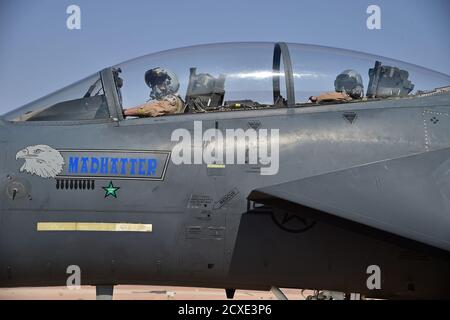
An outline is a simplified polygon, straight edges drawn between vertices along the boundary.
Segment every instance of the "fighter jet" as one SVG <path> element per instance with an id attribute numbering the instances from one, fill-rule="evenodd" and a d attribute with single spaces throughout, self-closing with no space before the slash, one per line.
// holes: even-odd
<path id="1" fill-rule="evenodd" d="M 326 297 L 402 299 L 439 298 L 448 297 L 450 282 L 450 76 L 407 63 L 363 53 L 314 45 L 278 43 L 224 43 L 175 49 L 149 55 L 106 68 L 74 84 L 3 115 L 0 120 L 0 287 L 65 286 L 78 276 L 80 284 L 96 286 L 98 297 L 112 297 L 114 285 L 124 284 L 208 287 L 226 289 L 227 297 L 232 298 L 236 289 L 271 290 L 284 297 L 279 288 L 315 289 L 312 300 Z M 147 114 L 147 107 L 152 105 L 160 114 Z M 138 110 L 130 116 L 125 110 Z"/>

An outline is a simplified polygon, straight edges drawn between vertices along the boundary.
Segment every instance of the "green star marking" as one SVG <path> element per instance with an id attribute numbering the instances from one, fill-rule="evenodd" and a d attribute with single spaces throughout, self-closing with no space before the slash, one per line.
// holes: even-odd
<path id="1" fill-rule="evenodd" d="M 105 198 L 109 197 L 110 196 L 114 196 L 112 197 L 117 198 L 117 190 L 121 189 L 119 188 L 121 187 L 115 187 L 112 182 L 111 180 L 109 184 L 107 187 L 103 187 L 101 188 L 105 190 Z"/>

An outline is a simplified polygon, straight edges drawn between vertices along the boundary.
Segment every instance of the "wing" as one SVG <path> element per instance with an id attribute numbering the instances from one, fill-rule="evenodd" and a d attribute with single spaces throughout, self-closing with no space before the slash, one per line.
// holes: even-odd
<path id="1" fill-rule="evenodd" d="M 319 219 L 335 218 L 341 221 L 353 222 L 445 250 L 450 252 L 450 148 L 400 158 L 378 162 L 262 188 L 252 191 L 248 198 L 256 202 L 290 209 L 308 215 L 312 214 Z"/>

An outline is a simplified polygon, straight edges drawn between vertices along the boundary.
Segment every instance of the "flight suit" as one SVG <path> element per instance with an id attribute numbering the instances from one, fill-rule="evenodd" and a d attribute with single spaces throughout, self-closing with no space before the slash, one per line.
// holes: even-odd
<path id="1" fill-rule="evenodd" d="M 184 104 L 180 97 L 176 95 L 168 95 L 159 100 L 151 101 L 137 107 L 125 110 L 124 111 L 124 116 L 152 117 L 162 116 L 166 114 L 181 113 L 184 111 Z"/>
<path id="2" fill-rule="evenodd" d="M 343 92 L 327 92 L 323 93 L 318 96 L 313 96 L 308 99 L 314 103 L 329 102 L 349 101 L 353 100 L 349 95 Z"/>

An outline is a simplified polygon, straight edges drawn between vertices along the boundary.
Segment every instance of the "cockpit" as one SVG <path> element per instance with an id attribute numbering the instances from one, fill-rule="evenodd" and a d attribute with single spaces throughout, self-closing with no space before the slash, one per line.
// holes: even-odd
<path id="1" fill-rule="evenodd" d="M 365 102 L 378 99 L 406 98 L 427 93 L 450 85 L 450 76 L 410 64 L 399 61 L 353 51 L 312 45 L 279 43 L 223 43 L 188 47 L 170 50 L 148 55 L 125 62 L 104 70 L 76 83 L 6 114 L 4 118 L 10 121 L 85 121 L 124 120 L 123 110 L 152 101 L 151 89 L 145 79 L 145 73 L 153 68 L 164 68 L 176 75 L 178 83 L 176 94 L 184 103 L 182 114 L 262 109 L 267 108 L 310 107 L 318 105 L 310 102 L 310 97 L 319 95 L 324 92 L 332 92 L 336 90 L 335 81 L 344 70 L 352 70 L 359 74 L 364 91 L 359 102 Z"/>

